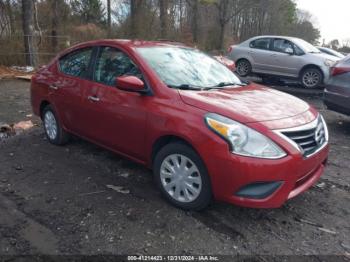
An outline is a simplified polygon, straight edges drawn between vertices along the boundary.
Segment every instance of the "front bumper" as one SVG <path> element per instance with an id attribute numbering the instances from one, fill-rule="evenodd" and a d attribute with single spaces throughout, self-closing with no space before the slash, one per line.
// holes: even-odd
<path id="1" fill-rule="evenodd" d="M 228 152 L 225 154 L 216 150 L 212 151 L 210 159 L 206 159 L 207 166 L 211 179 L 214 197 L 218 200 L 241 206 L 256 208 L 277 208 L 281 206 L 288 200 L 302 193 L 312 186 L 322 175 L 327 161 L 329 146 L 327 145 L 318 153 L 308 158 L 304 158 L 301 154 L 290 154 L 286 157 L 276 160 L 260 159 L 238 156 Z M 261 191 L 252 196 L 250 192 L 254 192 L 254 188 Z M 273 185 L 267 186 L 264 192 L 259 185 Z M 251 190 L 242 190 L 247 188 Z M 258 187 L 253 186 L 258 185 Z"/>

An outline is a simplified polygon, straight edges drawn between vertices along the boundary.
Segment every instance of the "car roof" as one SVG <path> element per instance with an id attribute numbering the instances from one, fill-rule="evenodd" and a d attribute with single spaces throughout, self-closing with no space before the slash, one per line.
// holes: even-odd
<path id="1" fill-rule="evenodd" d="M 100 40 L 95 40 L 83 42 L 74 45 L 64 50 L 57 55 L 57 57 L 61 57 L 79 49 L 84 48 L 95 46 L 104 45 L 109 45 L 127 49 L 132 49 L 136 47 L 171 47 L 169 46 L 176 47 L 184 47 L 191 48 L 190 46 L 186 46 L 186 45 L 182 43 L 169 40 L 163 40 L 151 41 L 141 40 L 121 39 L 98 39 Z"/>
<path id="2" fill-rule="evenodd" d="M 182 46 L 182 47 L 186 46 L 186 45 L 182 43 L 169 40 L 161 40 L 151 41 L 141 40 L 121 39 L 99 39 L 101 40 L 86 41 L 88 42 L 79 43 L 73 47 L 94 45 L 113 44 L 126 47 L 148 47 L 167 46 Z"/>
<path id="3" fill-rule="evenodd" d="M 286 36 L 274 35 L 259 35 L 261 36 L 257 36 L 249 39 L 250 41 L 253 40 L 261 38 L 280 38 L 292 41 L 297 39 L 301 39 L 299 38 Z"/>

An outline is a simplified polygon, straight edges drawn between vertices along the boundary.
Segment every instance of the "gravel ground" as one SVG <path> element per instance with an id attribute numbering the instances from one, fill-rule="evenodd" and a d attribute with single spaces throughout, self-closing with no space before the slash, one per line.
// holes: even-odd
<path id="1" fill-rule="evenodd" d="M 130 161 L 82 140 L 75 138 L 67 146 L 59 147 L 49 144 L 46 140 L 38 118 L 30 117 L 29 82 L 15 80 L 2 80 L 0 84 L 0 122 L 11 123 L 30 119 L 39 124 L 28 131 L 0 142 L 0 255 L 37 254 L 82 254 L 86 255 L 107 254 L 163 254 L 268 255 L 272 256 L 285 255 L 342 255 L 350 257 L 350 118 L 327 110 L 322 105 L 320 90 L 304 90 L 297 87 L 273 87 L 296 95 L 316 106 L 324 115 L 329 126 L 331 149 L 328 166 L 324 175 L 315 186 L 305 193 L 287 202 L 282 208 L 265 210 L 242 208 L 222 203 L 214 203 L 203 212 L 185 212 L 171 206 L 164 201 L 152 182 L 151 171 Z"/>

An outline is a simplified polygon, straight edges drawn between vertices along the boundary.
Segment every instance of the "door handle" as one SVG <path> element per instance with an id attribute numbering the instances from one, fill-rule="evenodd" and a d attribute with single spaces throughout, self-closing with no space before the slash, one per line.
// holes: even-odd
<path id="1" fill-rule="evenodd" d="M 100 98 L 99 98 L 95 96 L 88 96 L 88 99 L 91 101 L 96 102 L 100 101 Z"/>
<path id="2" fill-rule="evenodd" d="M 58 90 L 58 86 L 56 84 L 52 84 L 48 86 L 50 87 L 49 88 L 54 90 Z"/>

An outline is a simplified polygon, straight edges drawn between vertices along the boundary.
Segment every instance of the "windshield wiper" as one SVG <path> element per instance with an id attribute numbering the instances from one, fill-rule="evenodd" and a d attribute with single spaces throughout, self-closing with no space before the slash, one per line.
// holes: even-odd
<path id="1" fill-rule="evenodd" d="M 218 83 L 218 84 L 211 87 L 205 88 L 206 90 L 209 89 L 215 89 L 228 86 L 245 86 L 248 84 L 244 83 L 240 83 L 228 82 L 222 82 Z"/>
<path id="2" fill-rule="evenodd" d="M 171 88 L 185 90 L 199 90 L 199 91 L 203 90 L 202 88 L 194 86 L 187 84 L 184 84 L 180 85 L 167 85 Z"/>
<path id="3" fill-rule="evenodd" d="M 177 85 L 167 85 L 171 88 L 185 90 L 191 90 L 202 91 L 216 89 L 221 89 L 226 86 L 245 86 L 248 84 L 246 83 L 241 83 L 225 82 L 221 82 L 218 84 L 213 86 L 207 87 L 200 87 L 187 84 Z"/>

